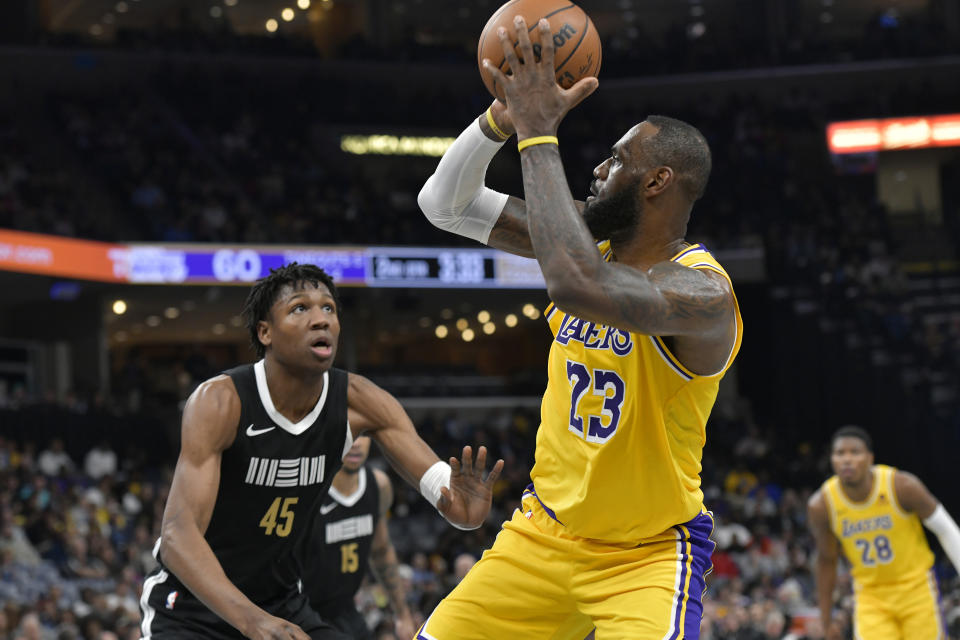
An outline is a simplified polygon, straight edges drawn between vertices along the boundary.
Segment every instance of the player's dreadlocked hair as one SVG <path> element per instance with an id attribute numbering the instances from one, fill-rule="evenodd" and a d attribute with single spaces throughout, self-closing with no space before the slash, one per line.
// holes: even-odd
<path id="1" fill-rule="evenodd" d="M 831 442 L 831 448 L 839 438 L 847 437 L 851 437 L 859 439 L 863 441 L 868 451 L 873 453 L 873 444 L 871 436 L 861 427 L 854 425 L 846 425 L 837 430 L 833 435 Z"/>
<path id="2" fill-rule="evenodd" d="M 321 284 L 326 286 L 335 300 L 338 317 L 340 312 L 340 303 L 337 290 L 332 278 L 323 270 L 313 265 L 293 262 L 277 269 L 271 269 L 270 275 L 260 280 L 252 287 L 243 306 L 242 315 L 250 335 L 251 345 L 260 359 L 265 355 L 265 347 L 259 340 L 257 327 L 259 322 L 268 318 L 272 307 L 283 288 L 288 285 L 295 289 L 301 289 L 309 284 L 318 289 Z"/>

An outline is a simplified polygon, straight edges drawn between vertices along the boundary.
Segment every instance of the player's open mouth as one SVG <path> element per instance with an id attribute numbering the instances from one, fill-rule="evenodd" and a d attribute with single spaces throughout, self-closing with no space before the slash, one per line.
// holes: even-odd
<path id="1" fill-rule="evenodd" d="M 329 358 L 332 354 L 332 346 L 327 339 L 321 338 L 311 344 L 311 351 L 316 355 L 323 358 Z"/>

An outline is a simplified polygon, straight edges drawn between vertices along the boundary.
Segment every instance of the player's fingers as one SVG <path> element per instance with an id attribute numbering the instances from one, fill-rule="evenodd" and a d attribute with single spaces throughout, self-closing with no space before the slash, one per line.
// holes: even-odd
<path id="1" fill-rule="evenodd" d="M 294 634 L 293 632 L 292 637 L 296 640 L 312 640 L 310 635 L 306 633 L 301 629 L 299 627 L 295 627 Z"/>
<path id="2" fill-rule="evenodd" d="M 492 488 L 502 472 L 505 464 L 503 459 L 499 459 L 494 465 L 487 477 L 484 483 L 488 488 Z"/>
<path id="3" fill-rule="evenodd" d="M 515 73 L 520 64 L 515 50 L 514 45 L 506 28 L 500 27 L 498 30 L 498 36 L 504 56 L 505 61 L 511 70 Z"/>
<path id="4" fill-rule="evenodd" d="M 444 515 L 451 503 L 452 498 L 449 489 L 445 487 L 441 487 L 440 492 L 440 496 L 436 506 L 439 511 Z"/>
<path id="5" fill-rule="evenodd" d="M 515 16 L 514 23 L 519 52 L 524 64 L 535 65 L 535 58 L 527 26 L 522 16 Z M 510 69 L 516 69 L 512 65 Z"/>
<path id="6" fill-rule="evenodd" d="M 508 80 L 504 73 L 500 71 L 490 59 L 485 58 L 482 62 L 485 68 L 491 76 L 495 85 L 506 87 Z"/>
<path id="7" fill-rule="evenodd" d="M 485 446 L 479 446 L 474 467 L 475 474 L 479 477 L 482 477 L 482 475 L 485 470 L 487 454 L 487 450 Z"/>
<path id="8" fill-rule="evenodd" d="M 552 74 L 554 67 L 555 48 L 549 22 L 546 18 L 541 18 L 538 23 L 538 27 L 540 38 L 540 44 L 541 50 L 540 54 L 542 67 L 547 70 Z"/>
<path id="9" fill-rule="evenodd" d="M 451 469 L 451 477 L 455 477 L 460 475 L 461 471 L 461 466 L 460 461 L 453 457 L 449 458 L 449 462 Z"/>
<path id="10" fill-rule="evenodd" d="M 473 463 L 472 448 L 468 445 L 463 447 L 462 454 L 462 466 L 463 474 L 469 476 L 473 474 Z"/>
<path id="11" fill-rule="evenodd" d="M 288 622 L 283 625 L 283 629 L 287 636 L 296 640 L 311 640 L 310 636 L 303 631 L 298 625 Z"/>
<path id="12" fill-rule="evenodd" d="M 570 89 L 566 90 L 566 94 L 572 109 L 590 95 L 598 88 L 599 82 L 596 77 L 586 77 L 574 84 Z"/>

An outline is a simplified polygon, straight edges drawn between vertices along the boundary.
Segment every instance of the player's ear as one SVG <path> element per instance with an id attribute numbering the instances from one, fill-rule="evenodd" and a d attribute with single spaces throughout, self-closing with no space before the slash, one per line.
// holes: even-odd
<path id="1" fill-rule="evenodd" d="M 272 340 L 269 322 L 262 320 L 257 322 L 257 331 L 258 339 L 263 346 L 266 347 L 270 346 Z"/>
<path id="2" fill-rule="evenodd" d="M 673 182 L 674 174 L 672 168 L 665 166 L 661 166 L 656 168 L 648 174 L 645 183 L 645 189 L 649 195 L 657 195 L 661 193 Z"/>

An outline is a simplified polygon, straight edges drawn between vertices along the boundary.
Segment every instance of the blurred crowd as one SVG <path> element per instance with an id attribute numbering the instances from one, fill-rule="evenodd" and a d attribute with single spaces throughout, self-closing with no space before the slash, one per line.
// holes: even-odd
<path id="1" fill-rule="evenodd" d="M 673 73 L 711 69 L 729 69 L 943 55 L 960 52 L 960 47 L 949 26 L 955 18 L 941 2 L 910 6 L 877 4 L 875 11 L 848 12 L 829 3 L 782 2 L 775 9 L 760 0 L 741 0 L 735 7 L 691 0 L 689 11 L 669 12 L 670 18 L 649 19 L 650 7 L 628 0 L 619 3 L 586 7 L 604 35 L 603 69 L 607 76 L 634 76 L 639 66 L 649 73 Z M 476 0 L 440 19 L 423 19 L 424 6 L 393 6 L 392 15 L 366 25 L 338 15 L 340 31 L 281 30 L 273 35 L 234 28 L 229 13 L 211 20 L 206 7 L 185 3 L 152 26 L 128 27 L 120 16 L 114 39 L 75 33 L 45 33 L 38 37 L 47 46 L 102 46 L 141 51 L 153 50 L 317 57 L 346 61 L 427 62 L 438 64 L 467 64 L 475 60 L 477 36 L 484 21 L 502 4 L 501 0 Z"/>
<path id="2" fill-rule="evenodd" d="M 146 83 L 89 92 L 50 91 L 42 107 L 26 120 L 0 119 L 0 227 L 118 241 L 446 245 L 470 242 L 427 225 L 415 204 L 418 190 L 435 165 L 437 158 L 354 156 L 339 151 L 339 134 L 379 128 L 434 131 L 439 124 L 454 133 L 489 104 L 483 90 L 463 96 L 434 85 L 416 99 L 392 78 L 338 77 L 338 100 L 329 100 L 326 83 L 310 80 L 310 70 L 290 72 L 281 79 L 214 67 L 176 67 Z M 875 158 L 848 165 L 826 153 L 824 130 L 832 120 L 956 111 L 960 98 L 956 83 L 914 83 L 884 90 L 844 93 L 829 88 L 789 87 L 773 96 L 726 92 L 668 105 L 654 92 L 624 105 L 588 99 L 564 125 L 562 150 L 573 194 L 586 194 L 593 167 L 607 155 L 609 146 L 644 113 L 666 112 L 697 124 L 709 139 L 714 155 L 713 173 L 704 199 L 696 206 L 687 237 L 716 250 L 763 248 L 772 298 L 816 327 L 815 350 L 828 341 L 836 347 L 822 354 L 848 354 L 821 374 L 843 382 L 867 379 L 854 363 L 867 363 L 877 384 L 898 383 L 884 398 L 897 397 L 906 417 L 931 414 L 939 425 L 960 426 L 960 281 L 955 273 L 937 272 L 936 265 L 955 256 L 960 236 L 960 208 L 945 197 L 942 224 L 929 223 L 921 206 L 914 215 L 889 215 L 876 195 Z M 516 153 L 507 149 L 492 164 L 487 183 L 508 193 L 522 193 Z M 926 263 L 924 272 L 906 270 L 911 259 Z"/>
<path id="3" fill-rule="evenodd" d="M 352 156 L 339 150 L 341 133 L 424 130 L 456 132 L 484 109 L 490 101 L 479 84 L 467 95 L 422 84 L 419 97 L 385 77 L 337 77 L 339 100 L 328 100 L 327 82 L 312 81 L 309 68 L 281 80 L 252 73 L 179 66 L 143 84 L 67 93 L 51 88 L 43 107 L 26 119 L 0 112 L 0 227 L 115 241 L 186 241 L 274 243 L 447 245 L 460 241 L 425 224 L 416 205 L 417 192 L 436 164 L 436 158 Z M 663 102 L 655 91 L 626 105 L 586 101 L 564 125 L 564 160 L 574 196 L 586 193 L 593 168 L 606 157 L 610 145 L 646 113 L 668 113 L 698 125 L 711 143 L 715 165 L 705 198 L 698 206 L 689 232 L 713 248 L 766 247 L 777 275 L 790 265 L 808 269 L 819 260 L 868 259 L 882 214 L 870 176 L 840 175 L 825 148 L 824 127 L 832 120 L 956 111 L 959 96 L 955 85 L 943 83 L 881 90 L 844 98 L 831 97 L 831 89 L 787 88 L 773 98 L 744 94 L 702 95 L 679 106 Z M 515 194 L 522 191 L 517 157 L 508 150 L 501 153 L 488 178 L 490 185 Z M 950 234 L 960 232 L 959 214 L 951 210 L 944 220 Z M 855 227 L 838 223 L 840 210 L 861 218 Z M 851 242 L 862 244 L 853 255 L 844 251 Z"/>
<path id="4" fill-rule="evenodd" d="M 150 551 L 158 534 L 174 457 L 155 465 L 117 451 L 108 439 L 79 450 L 56 436 L 48 441 L 2 438 L 0 446 L 0 640 L 132 640 L 139 637 L 139 600 L 142 578 L 155 563 Z M 755 424 L 748 404 L 743 399 L 722 399 L 712 417 L 703 477 L 706 502 L 716 517 L 714 567 L 708 579 L 702 637 L 706 640 L 811 640 L 822 637 L 816 610 L 812 565 L 813 543 L 805 525 L 805 499 L 829 473 L 822 454 L 824 443 L 777 439 Z M 418 428 L 442 457 L 466 441 L 484 444 L 506 461 L 506 472 L 495 487 L 494 508 L 484 528 L 464 533 L 447 526 L 413 488 L 392 475 L 397 495 L 387 523 L 402 563 L 401 571 L 411 609 L 419 622 L 455 586 L 493 539 L 502 520 L 510 516 L 527 481 L 537 420 L 536 410 L 500 408 L 473 412 L 427 411 L 417 418 Z M 355 600 L 378 640 L 392 640 L 392 621 L 385 592 L 370 579 Z M 945 614 L 954 634 L 960 631 L 960 584 L 946 562 L 937 564 Z M 841 619 L 848 622 L 852 605 L 849 576 L 842 572 L 840 583 L 843 596 L 838 603 Z M 382 458 L 374 456 L 369 463 L 386 468 Z"/>

